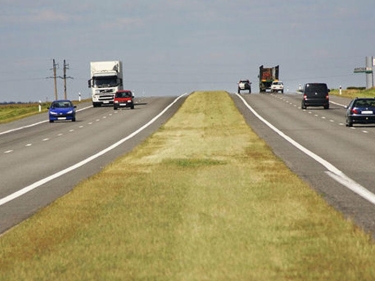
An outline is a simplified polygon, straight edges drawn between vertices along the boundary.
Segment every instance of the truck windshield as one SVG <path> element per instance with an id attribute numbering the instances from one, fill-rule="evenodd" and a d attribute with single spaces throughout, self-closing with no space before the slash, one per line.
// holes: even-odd
<path id="1" fill-rule="evenodd" d="M 94 87 L 102 88 L 105 87 L 111 87 L 118 86 L 119 84 L 117 80 L 117 76 L 106 76 L 104 77 L 93 77 L 93 83 Z"/>

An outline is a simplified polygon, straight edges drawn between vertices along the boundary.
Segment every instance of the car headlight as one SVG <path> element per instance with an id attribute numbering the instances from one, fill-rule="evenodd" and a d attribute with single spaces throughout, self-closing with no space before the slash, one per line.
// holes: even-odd
<path id="1" fill-rule="evenodd" d="M 116 104 L 120 102 L 116 101 L 118 100 L 114 101 L 115 104 L 116 102 Z"/>
<path id="2" fill-rule="evenodd" d="M 67 114 L 72 114 L 73 112 L 73 110 L 69 111 L 68 110 Z"/>
<path id="3" fill-rule="evenodd" d="M 53 115 L 57 115 L 57 113 L 53 111 L 50 111 L 50 114 Z"/>

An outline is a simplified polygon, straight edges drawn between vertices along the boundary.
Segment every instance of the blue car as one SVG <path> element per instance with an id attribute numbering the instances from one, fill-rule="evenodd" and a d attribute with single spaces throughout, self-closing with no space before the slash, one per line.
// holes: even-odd
<path id="1" fill-rule="evenodd" d="M 51 123 L 58 120 L 70 120 L 74 122 L 76 121 L 76 112 L 75 108 L 76 108 L 70 100 L 57 100 L 52 102 L 50 107 L 48 108 L 49 110 L 49 122 Z"/>

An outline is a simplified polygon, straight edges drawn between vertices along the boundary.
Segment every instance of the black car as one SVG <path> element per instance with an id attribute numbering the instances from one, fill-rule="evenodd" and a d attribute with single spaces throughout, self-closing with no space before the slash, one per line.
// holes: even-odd
<path id="1" fill-rule="evenodd" d="M 373 125 L 375 122 L 375 98 L 354 98 L 350 103 L 346 108 L 347 108 L 346 115 L 346 126 L 351 127 L 355 124 L 368 124 L 372 123 Z"/>
<path id="2" fill-rule="evenodd" d="M 251 93 L 251 82 L 248 80 L 240 80 L 238 83 L 238 94 L 240 94 L 241 90 L 248 90 L 249 94 Z"/>
<path id="3" fill-rule="evenodd" d="M 317 107 L 318 106 L 323 106 L 325 110 L 326 109 L 329 109 L 329 93 L 330 91 L 325 83 L 308 83 L 306 84 L 305 84 L 302 90 L 303 98 L 301 104 L 301 108 L 304 109 L 311 106 Z"/>

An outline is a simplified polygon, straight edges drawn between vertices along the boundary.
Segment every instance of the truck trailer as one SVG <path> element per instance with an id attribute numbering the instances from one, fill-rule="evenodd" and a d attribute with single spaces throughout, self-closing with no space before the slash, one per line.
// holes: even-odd
<path id="1" fill-rule="evenodd" d="M 262 92 L 266 92 L 267 90 L 271 90 L 271 86 L 274 81 L 279 79 L 279 65 L 269 68 L 265 68 L 262 64 L 259 68 L 259 77 L 258 75 L 259 81 L 259 91 Z"/>
<path id="2" fill-rule="evenodd" d="M 90 78 L 88 81 L 88 86 L 91 90 L 92 101 L 93 107 L 97 107 L 106 104 L 113 104 L 115 93 L 119 90 L 123 90 L 123 80 L 122 61 L 98 61 L 96 62 L 90 62 Z"/>

